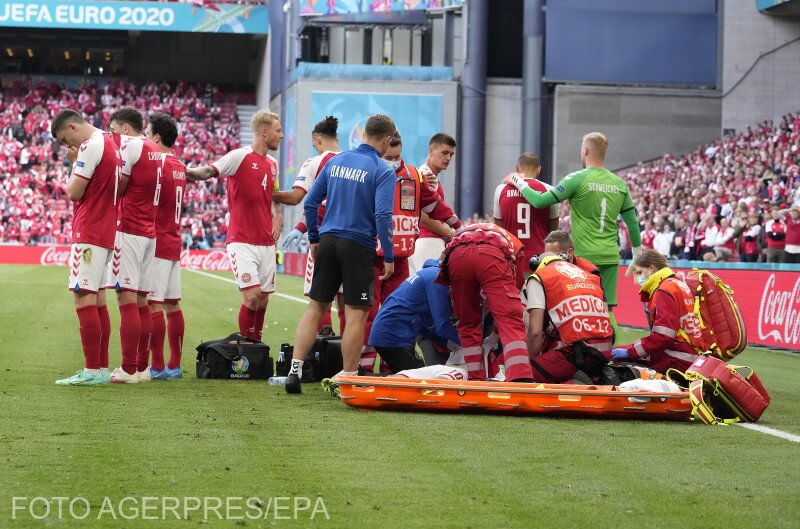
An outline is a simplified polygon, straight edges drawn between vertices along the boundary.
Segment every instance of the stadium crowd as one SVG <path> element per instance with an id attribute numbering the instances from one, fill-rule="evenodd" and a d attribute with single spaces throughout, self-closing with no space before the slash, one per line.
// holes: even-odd
<path id="1" fill-rule="evenodd" d="M 657 250 L 667 257 L 727 261 L 783 261 L 786 235 L 800 229 L 788 210 L 800 203 L 800 112 L 785 116 L 776 124 L 768 121 L 700 147 L 688 155 L 678 157 L 667 154 L 656 160 L 639 164 L 619 174 L 627 182 L 642 225 L 643 247 Z M 20 79 L 0 91 L 0 131 L 3 141 L 0 157 L 0 244 L 64 244 L 69 240 L 71 213 L 64 190 L 69 168 L 62 149 L 48 136 L 47 125 L 60 107 L 80 108 L 99 128 L 107 128 L 110 113 L 129 104 L 149 112 L 166 111 L 177 118 L 181 134 L 174 152 L 190 166 L 204 164 L 239 146 L 239 126 L 234 99 L 213 86 L 155 84 L 139 85 L 117 79 L 102 86 L 91 82 L 72 90 L 52 83 Z M 223 183 L 212 181 L 189 186 L 183 236 L 184 247 L 196 249 L 224 248 L 228 213 Z M 621 256 L 630 258 L 630 243 L 625 225 L 619 222 Z M 563 202 L 560 207 L 560 229 L 570 231 L 570 208 Z M 465 219 L 465 224 L 492 221 L 490 213 Z"/>
<path id="2" fill-rule="evenodd" d="M 67 244 L 70 239 L 72 212 L 65 190 L 69 172 L 65 151 L 49 134 L 49 124 L 60 109 L 70 107 L 80 109 L 95 126 L 107 130 L 111 113 L 124 106 L 131 105 L 149 112 L 166 112 L 175 117 L 180 129 L 179 139 L 174 149 L 175 154 L 189 164 L 206 163 L 239 146 L 239 125 L 234 97 L 221 92 L 217 87 L 169 83 L 138 85 L 127 81 L 115 80 L 106 84 L 86 83 L 73 90 L 52 82 L 18 79 L 0 90 L 0 136 L 2 140 L 0 157 L 0 244 Z M 184 243 L 187 247 L 204 248 L 224 245 L 227 208 L 223 185 L 216 182 L 191 186 L 187 191 Z"/>
<path id="3" fill-rule="evenodd" d="M 786 242 L 800 227 L 788 214 L 790 208 L 800 206 L 800 112 L 783 117 L 777 124 L 767 121 L 732 135 L 724 136 L 682 157 L 664 156 L 657 160 L 640 164 L 619 175 L 629 184 L 633 200 L 644 226 L 642 237 L 643 247 L 655 249 L 667 257 L 730 261 L 752 261 L 783 260 L 781 250 Z M 623 225 L 620 229 L 621 248 L 630 248 Z"/>

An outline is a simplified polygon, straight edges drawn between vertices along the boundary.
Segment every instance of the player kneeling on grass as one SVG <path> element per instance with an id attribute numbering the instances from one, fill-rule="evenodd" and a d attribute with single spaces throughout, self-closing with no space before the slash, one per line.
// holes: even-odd
<path id="1" fill-rule="evenodd" d="M 86 122 L 78 112 L 68 109 L 60 112 L 51 124 L 51 134 L 60 143 L 67 146 L 67 158 L 73 165 L 67 188 L 68 197 L 73 203 L 72 247 L 70 253 L 68 287 L 73 293 L 73 299 L 79 322 L 79 329 L 85 364 L 85 368 L 71 377 L 55 381 L 60 385 L 90 386 L 108 384 L 110 380 L 107 355 L 110 326 L 107 310 L 103 318 L 98 309 L 98 292 L 103 288 L 106 275 L 106 267 L 111 260 L 115 237 L 117 193 L 122 162 L 119 149 L 110 136 Z M 105 369 L 101 369 L 103 344 L 106 352 Z"/>
<path id="2" fill-rule="evenodd" d="M 665 373 L 671 367 L 683 373 L 697 357 L 697 353 L 689 343 L 687 338 L 695 333 L 699 336 L 701 323 L 693 311 L 695 298 L 688 286 L 678 278 L 668 266 L 666 258 L 655 250 L 645 249 L 632 263 L 635 283 L 639 286 L 641 299 L 646 305 L 646 313 L 651 333 L 631 344 L 614 348 L 612 352 L 612 360 L 618 361 L 629 360 L 646 365 L 659 372 Z"/>
<path id="3" fill-rule="evenodd" d="M 149 116 L 149 123 L 145 131 L 146 137 L 157 145 L 161 153 L 165 154 L 160 191 L 160 199 L 156 219 L 156 240 L 155 255 L 151 268 L 151 291 L 148 296 L 151 314 L 152 330 L 150 345 L 152 356 L 151 376 L 153 381 L 182 378 L 181 360 L 184 331 L 184 319 L 179 303 L 181 296 L 180 254 L 181 250 L 181 227 L 180 222 L 183 198 L 186 181 L 184 164 L 173 155 L 171 149 L 176 140 L 178 133 L 174 119 L 164 113 L 154 113 Z M 164 339 L 166 334 L 169 338 L 170 357 L 166 367 L 164 361 Z M 167 321 L 165 326 L 164 313 Z"/>
<path id="4" fill-rule="evenodd" d="M 529 316 L 527 342 L 535 382 L 562 383 L 573 379 L 578 383 L 591 383 L 611 356 L 612 343 L 614 335 L 600 282 L 599 276 L 588 273 L 566 260 L 562 254 L 543 253 L 534 274 L 528 279 L 525 290 L 526 306 Z M 543 350 L 546 342 L 549 349 Z"/>
<path id="5" fill-rule="evenodd" d="M 456 349 L 460 340 L 451 318 L 451 305 L 448 287 L 435 283 L 440 271 L 438 260 L 431 259 L 425 262 L 424 268 L 402 282 L 381 307 L 373 324 L 369 337 L 368 342 L 387 363 L 393 372 L 423 367 L 423 362 L 416 356 L 415 345 L 416 338 L 422 336 L 451 350 Z"/>

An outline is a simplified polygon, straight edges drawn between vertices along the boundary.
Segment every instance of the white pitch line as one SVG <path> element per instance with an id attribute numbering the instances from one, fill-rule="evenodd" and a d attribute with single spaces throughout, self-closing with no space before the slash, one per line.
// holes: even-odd
<path id="1" fill-rule="evenodd" d="M 230 283 L 237 284 L 236 281 L 229 278 L 224 277 L 208 273 L 203 271 L 191 269 L 186 269 L 186 270 L 203 276 L 208 277 Z M 277 292 L 270 294 L 276 296 L 286 299 L 307 305 L 310 302 L 306 299 L 300 298 Z M 331 307 L 332 312 L 338 312 L 337 308 Z"/>
<path id="2" fill-rule="evenodd" d="M 735 423 L 738 425 L 745 428 L 781 438 L 796 443 L 800 443 L 800 436 L 779 430 L 756 424 L 750 423 Z"/>

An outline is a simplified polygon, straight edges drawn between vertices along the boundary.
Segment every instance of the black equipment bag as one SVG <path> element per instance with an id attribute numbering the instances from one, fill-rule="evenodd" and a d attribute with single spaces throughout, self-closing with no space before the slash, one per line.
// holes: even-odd
<path id="1" fill-rule="evenodd" d="M 260 380 L 267 379 L 273 375 L 273 360 L 269 355 L 270 350 L 269 346 L 257 340 L 243 336 L 238 333 L 234 333 L 225 338 L 205 342 L 197 346 L 196 376 L 200 379 Z"/>
<path id="2" fill-rule="evenodd" d="M 311 359 L 314 372 L 314 379 L 319 381 L 325 378 L 329 378 L 335 375 L 341 371 L 343 367 L 343 362 L 341 348 L 341 342 L 342 340 L 340 336 L 318 336 L 311 351 Z"/>

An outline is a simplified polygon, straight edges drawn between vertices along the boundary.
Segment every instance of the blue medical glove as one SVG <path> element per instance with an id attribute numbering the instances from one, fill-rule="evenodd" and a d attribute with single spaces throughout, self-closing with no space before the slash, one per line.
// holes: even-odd
<path id="1" fill-rule="evenodd" d="M 289 248 L 298 245 L 302 239 L 304 234 L 299 230 L 295 228 L 285 237 L 282 244 L 284 248 Z"/>

